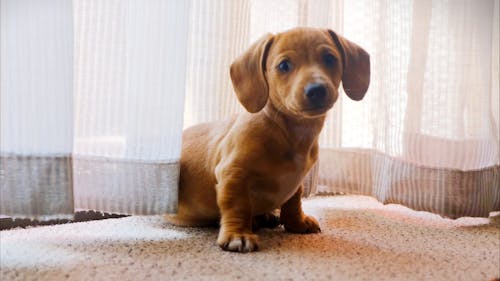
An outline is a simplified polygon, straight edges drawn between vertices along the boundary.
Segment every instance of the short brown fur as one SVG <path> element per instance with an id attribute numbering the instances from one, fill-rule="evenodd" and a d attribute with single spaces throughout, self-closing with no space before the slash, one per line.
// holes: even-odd
<path id="1" fill-rule="evenodd" d="M 338 96 L 338 88 L 342 80 L 347 95 L 359 101 L 367 91 L 370 75 L 368 54 L 361 48 L 330 30 L 306 28 L 297 28 L 275 35 L 267 34 L 255 43 L 231 65 L 230 74 L 237 97 L 248 112 L 233 117 L 225 121 L 201 124 L 187 129 L 184 133 L 181 160 L 178 214 L 166 218 L 179 225 L 198 226 L 209 225 L 219 222 L 221 226 L 217 242 L 223 250 L 244 252 L 255 251 L 258 247 L 257 235 L 252 232 L 252 220 L 256 216 L 270 213 L 281 208 L 280 221 L 287 231 L 298 233 L 315 233 L 321 230 L 315 218 L 303 214 L 301 206 L 302 180 L 318 158 L 318 137 L 323 125 L 327 111 L 332 107 Z M 304 93 L 311 83 L 322 84 L 327 94 L 318 102 L 314 103 Z M 289 63 L 289 71 L 279 70 L 284 59 Z M 333 63 L 324 63 L 326 53 L 334 57 Z"/>

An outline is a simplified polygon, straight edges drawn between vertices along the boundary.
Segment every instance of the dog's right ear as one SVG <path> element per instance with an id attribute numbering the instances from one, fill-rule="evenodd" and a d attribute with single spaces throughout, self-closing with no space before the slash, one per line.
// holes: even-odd
<path id="1" fill-rule="evenodd" d="M 266 104 L 269 94 L 268 84 L 265 77 L 265 71 L 267 55 L 274 37 L 272 34 L 266 34 L 256 42 L 245 52 L 236 59 L 232 64 L 230 68 L 230 74 L 233 86 L 234 89 L 240 102 L 248 112 L 253 113 L 260 111 Z"/>

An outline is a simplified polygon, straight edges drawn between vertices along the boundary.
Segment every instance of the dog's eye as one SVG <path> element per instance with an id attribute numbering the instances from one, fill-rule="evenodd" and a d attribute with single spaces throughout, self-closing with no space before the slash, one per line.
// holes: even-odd
<path id="1" fill-rule="evenodd" d="M 329 53 L 327 53 L 323 55 L 323 60 L 326 66 L 328 67 L 332 67 L 336 64 L 337 60 L 336 57 Z"/>
<path id="2" fill-rule="evenodd" d="M 283 73 L 286 73 L 290 71 L 291 69 L 291 64 L 286 58 L 285 60 L 281 61 L 278 66 L 278 70 Z"/>

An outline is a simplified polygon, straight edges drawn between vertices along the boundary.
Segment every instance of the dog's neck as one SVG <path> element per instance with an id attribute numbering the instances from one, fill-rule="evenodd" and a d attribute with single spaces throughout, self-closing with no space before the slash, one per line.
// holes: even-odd
<path id="1" fill-rule="evenodd" d="M 317 141 L 325 120 L 325 115 L 311 118 L 299 117 L 287 114 L 279 110 L 270 102 L 268 102 L 262 111 L 265 116 L 278 126 L 294 148 L 308 151 Z"/>

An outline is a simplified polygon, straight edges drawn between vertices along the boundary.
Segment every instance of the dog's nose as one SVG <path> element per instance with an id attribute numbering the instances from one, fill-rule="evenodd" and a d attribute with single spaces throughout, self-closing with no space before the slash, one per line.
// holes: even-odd
<path id="1" fill-rule="evenodd" d="M 307 99 L 313 103 L 321 103 L 324 99 L 326 95 L 327 91 L 325 85 L 318 83 L 311 83 L 305 86 L 305 95 Z"/>

